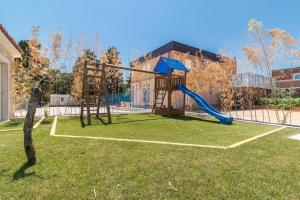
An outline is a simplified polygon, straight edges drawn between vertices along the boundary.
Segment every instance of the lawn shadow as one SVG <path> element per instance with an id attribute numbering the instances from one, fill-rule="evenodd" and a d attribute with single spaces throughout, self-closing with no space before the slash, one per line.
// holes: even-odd
<path id="1" fill-rule="evenodd" d="M 50 120 L 46 120 L 48 119 L 44 120 L 40 123 L 44 125 L 51 124 L 52 124 L 52 121 Z"/>
<path id="2" fill-rule="evenodd" d="M 0 172 L 0 174 L 1 176 L 9 170 L 7 169 L 2 169 Z"/>
<path id="3" fill-rule="evenodd" d="M 42 178 L 44 177 L 37 176 L 35 172 L 26 173 L 26 170 L 33 166 L 34 165 L 28 164 L 28 162 L 24 163 L 13 175 L 13 181 L 18 181 L 20 179 L 28 177 L 33 176 L 40 178 L 44 179 Z"/>
<path id="4" fill-rule="evenodd" d="M 118 118 L 118 120 L 125 120 L 127 119 L 127 121 L 120 121 L 113 123 L 116 124 L 120 124 L 131 123 L 138 122 L 151 121 L 162 120 L 162 118 L 157 118 L 143 119 L 138 119 L 134 120 L 134 119 L 122 118 Z"/>
<path id="5" fill-rule="evenodd" d="M 212 123 L 219 124 L 220 124 L 220 122 L 213 120 L 215 119 L 210 119 L 197 117 L 185 115 L 186 116 L 171 116 L 167 118 L 169 118 L 178 120 L 189 121 L 193 121 L 193 120 Z"/>
<path id="6" fill-rule="evenodd" d="M 113 119 L 112 120 L 112 124 L 120 124 L 131 123 L 138 122 L 149 121 L 160 120 L 163 118 L 155 118 L 139 119 L 131 119 L 125 116 L 129 114 L 118 114 L 116 115 L 112 115 L 116 117 Z M 101 116 L 97 118 L 99 119 L 98 120 L 104 125 L 109 125 L 107 120 L 107 116 Z"/>
<path id="7" fill-rule="evenodd" d="M 100 117 L 102 116 L 98 116 L 97 119 L 104 125 L 108 125 L 108 122 L 106 121 L 102 118 L 104 116 Z"/>

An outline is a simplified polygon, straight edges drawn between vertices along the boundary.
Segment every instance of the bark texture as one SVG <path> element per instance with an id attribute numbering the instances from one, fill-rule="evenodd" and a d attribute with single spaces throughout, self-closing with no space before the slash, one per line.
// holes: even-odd
<path id="1" fill-rule="evenodd" d="M 28 108 L 24 125 L 23 129 L 24 133 L 24 148 L 27 158 L 29 166 L 30 165 L 34 165 L 36 162 L 36 158 L 34 145 L 32 137 L 32 132 L 34 124 L 34 116 L 36 112 L 36 109 L 40 101 L 42 96 L 42 92 L 48 85 L 48 78 L 44 78 L 36 84 L 32 90 L 31 95 L 28 106 Z"/>

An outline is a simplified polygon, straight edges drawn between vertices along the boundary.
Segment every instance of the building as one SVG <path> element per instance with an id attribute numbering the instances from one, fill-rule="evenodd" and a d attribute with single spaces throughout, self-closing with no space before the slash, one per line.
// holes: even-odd
<path id="1" fill-rule="evenodd" d="M 22 52 L 20 48 L 16 43 L 15 41 L 5 29 L 3 25 L 0 24 L 0 121 L 4 121 L 9 119 L 9 116 L 11 116 L 13 111 L 12 112 L 11 97 L 11 93 L 13 85 L 11 84 L 12 82 L 12 77 L 13 71 L 15 67 L 15 59 L 21 57 L 21 52 Z"/>
<path id="2" fill-rule="evenodd" d="M 50 94 L 50 106 L 62 106 L 73 105 L 73 102 L 70 102 L 71 98 L 70 100 L 70 95 L 66 94 Z"/>
<path id="3" fill-rule="evenodd" d="M 161 56 L 166 57 L 174 59 L 179 60 L 190 70 L 192 68 L 197 66 L 197 63 L 206 62 L 221 62 L 222 58 L 225 58 L 220 55 L 204 50 L 174 41 L 172 41 L 155 50 L 131 62 L 131 67 L 136 69 L 140 69 L 150 71 L 154 71 L 154 69 Z M 131 101 L 133 104 L 133 106 L 152 106 L 154 98 L 154 75 L 149 74 L 145 74 L 138 72 L 133 72 L 131 76 Z M 218 98 L 215 92 L 208 92 L 201 95 L 212 104 L 218 104 Z M 186 105 L 192 104 L 191 100 L 187 98 Z M 179 108 L 181 103 L 178 99 L 177 103 Z M 189 81 L 186 86 L 189 87 Z M 183 99 L 180 96 L 179 99 Z M 190 72 L 187 76 L 189 76 Z"/>
<path id="4" fill-rule="evenodd" d="M 276 81 L 276 88 L 281 89 L 295 90 L 294 91 L 296 96 L 300 96 L 300 67 L 295 67 L 293 68 L 289 68 L 274 70 L 272 72 L 272 76 Z"/>

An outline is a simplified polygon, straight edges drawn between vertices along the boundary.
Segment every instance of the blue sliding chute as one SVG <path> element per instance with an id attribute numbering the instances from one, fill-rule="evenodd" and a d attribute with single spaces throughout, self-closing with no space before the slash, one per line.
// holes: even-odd
<path id="1" fill-rule="evenodd" d="M 228 125 L 232 124 L 233 119 L 231 116 L 223 114 L 211 106 L 204 98 L 197 94 L 191 91 L 184 86 L 182 85 L 176 85 L 176 88 L 180 90 L 185 94 L 191 97 L 203 111 L 211 115 L 216 118 L 220 121 L 220 123 Z"/>

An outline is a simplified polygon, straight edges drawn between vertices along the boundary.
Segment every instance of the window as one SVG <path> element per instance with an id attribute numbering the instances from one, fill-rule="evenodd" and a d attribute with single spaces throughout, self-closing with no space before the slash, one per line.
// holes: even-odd
<path id="1" fill-rule="evenodd" d="M 294 73 L 293 75 L 293 79 L 296 80 L 300 80 L 300 73 Z"/>
<path id="2" fill-rule="evenodd" d="M 149 104 L 150 100 L 150 88 L 144 87 L 143 90 L 143 101 L 144 105 L 148 106 L 147 105 Z"/>
<path id="3" fill-rule="evenodd" d="M 135 90 L 134 86 L 132 86 L 131 91 L 131 101 L 133 104 L 134 106 L 136 104 L 135 101 L 136 103 Z"/>

